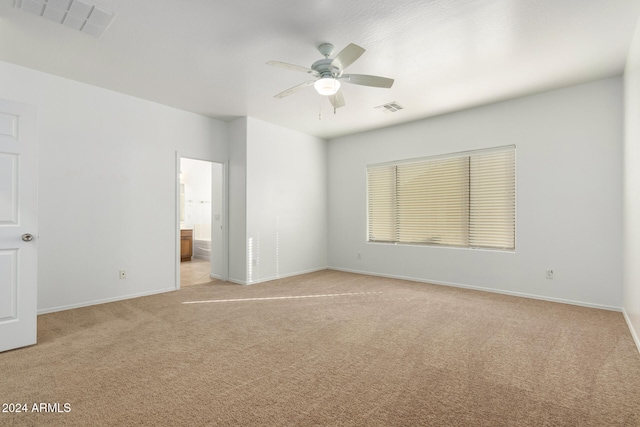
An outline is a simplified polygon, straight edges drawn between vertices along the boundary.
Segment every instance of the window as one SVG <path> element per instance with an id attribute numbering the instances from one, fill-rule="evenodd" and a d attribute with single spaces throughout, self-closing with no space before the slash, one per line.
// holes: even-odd
<path id="1" fill-rule="evenodd" d="M 378 242 L 437 245 L 478 248 L 515 249 L 515 146 L 506 147 L 400 162 L 367 166 L 368 226 L 368 242 Z"/>

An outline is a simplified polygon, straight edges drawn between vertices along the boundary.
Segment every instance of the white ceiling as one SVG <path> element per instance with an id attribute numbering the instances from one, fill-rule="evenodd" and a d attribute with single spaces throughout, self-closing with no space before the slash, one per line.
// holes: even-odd
<path id="1" fill-rule="evenodd" d="M 413 120 L 535 92 L 621 74 L 640 9 L 640 0 L 264 0 L 85 0 L 115 12 L 115 18 L 100 40 L 13 7 L 14 0 L 0 0 L 0 60 L 13 63 L 224 120 L 249 116 L 325 139 Z M 284 99 L 273 98 L 275 94 L 310 79 L 306 74 L 265 65 L 271 59 L 308 67 L 322 57 L 315 47 L 322 42 L 333 43 L 337 52 L 351 42 L 366 48 L 364 55 L 347 69 L 347 73 L 372 74 L 396 79 L 391 90 L 343 84 L 346 105 L 334 114 L 329 102 L 309 87 Z M 373 108 L 395 100 L 405 108 L 397 113 L 384 113 Z"/>

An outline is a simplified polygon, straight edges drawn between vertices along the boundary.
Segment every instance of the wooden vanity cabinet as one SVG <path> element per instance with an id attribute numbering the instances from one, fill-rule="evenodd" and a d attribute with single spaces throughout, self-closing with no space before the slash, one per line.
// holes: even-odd
<path id="1" fill-rule="evenodd" d="M 193 230 L 189 229 L 181 229 L 181 246 L 180 244 L 181 252 L 181 261 L 190 261 L 193 255 Z"/>

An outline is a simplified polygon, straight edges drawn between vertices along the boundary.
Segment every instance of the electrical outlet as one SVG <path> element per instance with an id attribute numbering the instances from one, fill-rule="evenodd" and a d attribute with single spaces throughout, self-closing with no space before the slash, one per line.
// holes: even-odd
<path id="1" fill-rule="evenodd" d="M 119 273 L 119 278 L 122 279 L 126 279 L 126 270 L 120 270 Z"/>
<path id="2" fill-rule="evenodd" d="M 549 269 L 547 270 L 546 271 L 546 279 L 552 279 L 554 278 L 554 274 L 553 270 Z"/>

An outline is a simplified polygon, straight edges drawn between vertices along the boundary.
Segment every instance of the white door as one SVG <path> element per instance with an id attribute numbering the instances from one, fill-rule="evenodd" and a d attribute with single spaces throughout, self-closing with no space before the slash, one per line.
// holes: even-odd
<path id="1" fill-rule="evenodd" d="M 0 100 L 0 352 L 36 343 L 37 309 L 37 152 L 36 127 L 36 107 L 10 101 Z"/>

